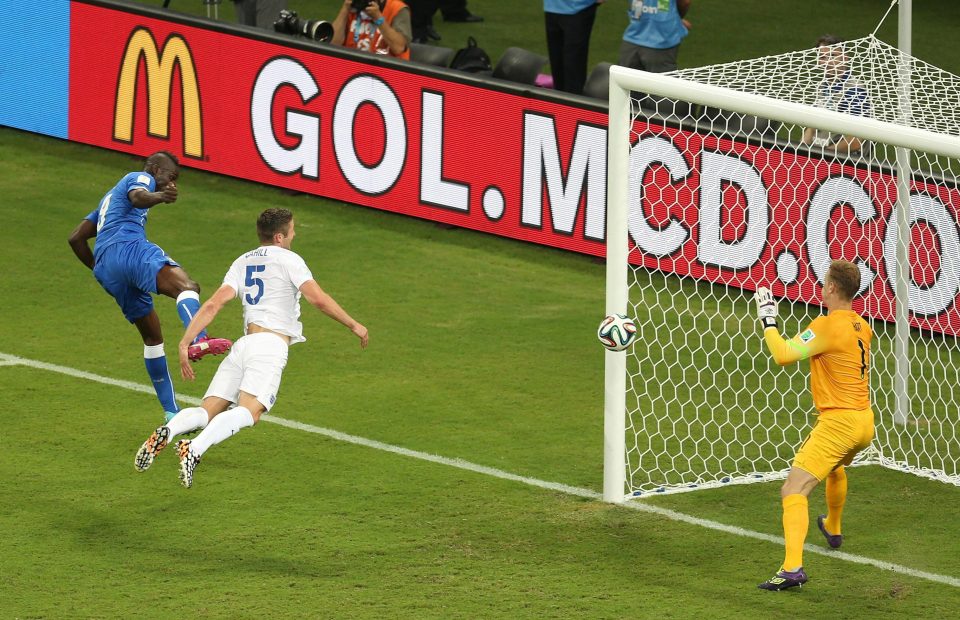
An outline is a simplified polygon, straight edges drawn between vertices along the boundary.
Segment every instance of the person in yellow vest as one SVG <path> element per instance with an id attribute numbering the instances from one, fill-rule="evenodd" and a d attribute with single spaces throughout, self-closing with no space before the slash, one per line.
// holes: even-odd
<path id="1" fill-rule="evenodd" d="M 771 578 L 758 585 L 761 589 L 774 591 L 801 586 L 809 580 L 803 566 L 803 548 L 809 524 L 808 495 L 822 481 L 826 481 L 827 514 L 818 516 L 817 527 L 832 549 L 842 545 L 841 520 L 847 493 L 846 466 L 850 465 L 855 455 L 870 444 L 874 436 L 874 414 L 871 408 L 869 382 L 871 326 L 852 309 L 852 301 L 861 287 L 861 273 L 854 263 L 844 260 L 833 260 L 829 268 L 821 292 L 827 314 L 814 319 L 805 330 L 787 341 L 780 335 L 777 320 L 777 303 L 769 289 L 760 286 L 755 297 L 765 342 L 775 362 L 781 366 L 810 359 L 810 387 L 818 418 L 809 435 L 797 452 L 788 475 L 781 489 L 785 546 L 785 559 L 779 571 Z"/>
<path id="2" fill-rule="evenodd" d="M 400 0 L 352 0 L 345 0 L 333 23 L 334 33 L 330 43 L 373 53 L 409 60 L 410 53 L 409 46 L 412 36 L 410 9 Z"/>

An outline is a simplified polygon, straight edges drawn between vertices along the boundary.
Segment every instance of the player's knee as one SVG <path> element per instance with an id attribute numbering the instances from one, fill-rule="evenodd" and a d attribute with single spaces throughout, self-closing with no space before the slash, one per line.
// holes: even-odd
<path id="1" fill-rule="evenodd" d="M 158 335 L 143 335 L 142 338 L 144 345 L 152 347 L 152 346 L 163 345 L 163 340 L 162 336 Z"/>
<path id="2" fill-rule="evenodd" d="M 838 481 L 842 480 L 846 477 L 845 468 L 842 464 L 828 474 L 828 478 L 834 481 Z"/>
<path id="3" fill-rule="evenodd" d="M 180 292 L 191 291 L 200 294 L 200 286 L 198 283 L 187 277 L 182 287 L 182 291 Z"/>

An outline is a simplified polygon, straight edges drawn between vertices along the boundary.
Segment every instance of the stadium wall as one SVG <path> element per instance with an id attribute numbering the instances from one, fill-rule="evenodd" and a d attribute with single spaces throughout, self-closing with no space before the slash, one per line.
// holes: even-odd
<path id="1" fill-rule="evenodd" d="M 31 4 L 31 20 L 14 20 L 19 11 L 11 0 L 0 0 L 0 47 L 7 66 L 0 79 L 0 122 L 7 126 L 138 155 L 165 148 L 181 156 L 186 166 L 370 207 L 595 256 L 604 256 L 606 193 L 606 108 L 602 102 L 411 63 L 407 63 L 117 0 L 46 0 Z M 631 253 L 631 260 L 653 268 L 749 289 L 769 282 L 777 295 L 817 302 L 826 260 L 840 256 L 860 262 L 865 279 L 857 310 L 885 320 L 893 319 L 893 299 L 889 263 L 894 183 L 889 171 L 823 160 L 758 140 L 732 139 L 685 126 L 653 134 L 638 122 L 633 129 L 646 148 L 634 150 L 631 204 L 643 203 L 643 217 L 630 218 L 631 237 L 646 254 Z M 952 183 L 918 176 L 912 183 L 914 214 L 911 293 L 912 324 L 955 335 L 960 331 L 960 236 L 957 225 L 960 196 Z M 874 242 L 843 242 L 859 226 L 875 228 Z"/>

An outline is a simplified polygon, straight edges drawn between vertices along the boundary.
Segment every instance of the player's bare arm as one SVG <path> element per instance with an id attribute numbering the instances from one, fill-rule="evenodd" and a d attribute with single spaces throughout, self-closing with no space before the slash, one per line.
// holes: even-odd
<path id="1" fill-rule="evenodd" d="M 301 292 L 308 302 L 328 316 L 336 320 L 351 330 L 360 340 L 361 348 L 367 348 L 369 338 L 367 328 L 355 320 L 345 311 L 340 307 L 338 303 L 317 284 L 315 280 L 309 280 L 299 287 Z"/>
<path id="2" fill-rule="evenodd" d="M 94 256 L 89 244 L 89 239 L 96 237 L 97 232 L 96 225 L 91 221 L 84 219 L 74 230 L 68 239 L 68 242 L 77 258 L 90 269 L 92 270 L 94 266 Z"/>
<path id="3" fill-rule="evenodd" d="M 139 188 L 134 189 L 129 192 L 128 196 L 132 205 L 137 208 L 142 209 L 148 209 L 158 204 L 165 203 L 172 203 L 176 201 L 178 197 L 178 190 L 175 183 L 171 181 L 165 185 L 162 191 L 149 192 L 145 189 Z"/>
<path id="4" fill-rule="evenodd" d="M 236 297 L 236 290 L 227 285 L 222 285 L 203 305 L 191 321 L 179 343 L 178 350 L 181 372 L 183 379 L 193 380 L 195 376 L 189 357 L 188 351 L 190 346 L 196 338 L 213 320 L 225 304 Z"/>

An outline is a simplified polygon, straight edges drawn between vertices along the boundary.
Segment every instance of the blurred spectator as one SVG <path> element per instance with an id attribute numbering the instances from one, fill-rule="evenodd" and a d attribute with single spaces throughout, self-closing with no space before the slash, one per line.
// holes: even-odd
<path id="1" fill-rule="evenodd" d="M 274 21 L 278 18 L 280 11 L 287 9 L 287 0 L 234 0 L 236 14 L 238 23 L 272 30 Z"/>
<path id="2" fill-rule="evenodd" d="M 548 52 L 554 89 L 576 94 L 581 94 L 586 79 L 590 37 L 598 6 L 603 0 L 544 0 L 545 23 Z"/>
<path id="3" fill-rule="evenodd" d="M 680 42 L 687 36 L 690 23 L 684 18 L 693 0 L 631 0 L 631 7 L 627 14 L 630 21 L 624 34 L 618 63 L 623 66 L 658 73 L 673 71 L 678 68 L 677 58 Z"/>
<path id="4" fill-rule="evenodd" d="M 824 71 L 824 78 L 819 87 L 815 106 L 857 116 L 870 116 L 871 105 L 868 91 L 865 84 L 851 71 L 842 40 L 832 35 L 823 35 L 817 40 L 818 54 L 818 62 Z M 857 156 L 870 151 L 870 144 L 855 137 L 809 128 L 805 128 L 802 143 L 822 148 L 826 152 Z"/>
<path id="5" fill-rule="evenodd" d="M 439 0 L 406 0 L 411 12 L 412 38 L 413 42 L 420 43 L 426 43 L 430 40 L 439 41 L 442 37 L 433 26 L 432 21 L 433 16 L 438 9 L 439 4 Z"/>
<path id="6" fill-rule="evenodd" d="M 357 0 L 344 0 L 340 10 L 333 23 L 334 34 L 331 40 L 332 44 L 355 48 L 377 54 L 406 59 L 410 56 L 409 44 L 412 38 L 410 12 L 408 6 L 400 0 L 372 0 L 359 12 L 354 6 Z"/>
<path id="7" fill-rule="evenodd" d="M 445 22 L 456 22 L 469 23 L 484 22 L 483 17 L 471 13 L 466 6 L 468 0 L 439 0 L 439 7 Z"/>
<path id="8" fill-rule="evenodd" d="M 413 36 L 413 41 L 419 43 L 425 43 L 430 40 L 437 41 L 441 40 L 441 34 L 433 27 L 433 17 L 439 8 L 445 22 L 453 22 L 474 23 L 483 21 L 483 17 L 471 13 L 466 6 L 466 0 L 408 0 L 408 4 L 411 10 L 411 17 Z"/>

